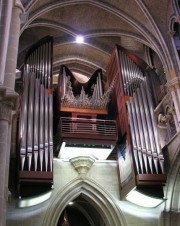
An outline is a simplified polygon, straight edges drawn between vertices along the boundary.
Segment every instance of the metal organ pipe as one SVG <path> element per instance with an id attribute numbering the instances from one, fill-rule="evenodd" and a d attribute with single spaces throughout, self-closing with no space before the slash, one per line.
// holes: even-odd
<path id="1" fill-rule="evenodd" d="M 49 97 L 49 108 L 48 106 L 49 114 L 49 131 L 48 129 L 49 135 L 48 133 L 49 137 L 49 141 L 50 157 L 50 171 L 52 172 L 53 155 L 53 106 L 52 108 L 53 104 L 53 98 L 52 93 Z"/>
<path id="2" fill-rule="evenodd" d="M 35 86 L 35 95 L 34 112 L 34 166 L 36 172 L 37 170 L 38 153 L 39 145 L 39 104 L 40 84 L 40 80 L 38 79 L 36 79 Z"/>
<path id="3" fill-rule="evenodd" d="M 43 168 L 43 164 L 44 148 L 44 85 L 41 85 L 40 90 L 40 122 L 39 137 L 39 149 L 40 147 L 39 151 L 40 151 L 39 155 L 40 161 L 40 170 L 41 172 Z"/>
<path id="4" fill-rule="evenodd" d="M 151 150 L 151 152 L 155 153 L 156 152 L 154 144 L 155 143 L 153 133 L 152 126 L 150 118 L 149 106 L 148 105 L 146 94 L 145 92 L 143 82 L 141 85 L 141 90 L 143 102 L 145 113 L 145 115 L 147 123 L 148 130 L 150 142 Z"/>
<path id="5" fill-rule="evenodd" d="M 145 88 L 147 96 L 148 101 L 150 106 L 149 105 L 150 114 L 152 122 L 154 136 L 156 147 L 157 153 L 160 154 L 161 152 L 160 145 L 159 147 L 158 137 L 157 128 L 156 121 L 154 115 L 154 111 L 152 105 L 153 107 L 152 101 L 150 97 L 149 90 L 147 84 L 146 77 L 145 80 Z"/>
<path id="6" fill-rule="evenodd" d="M 126 94 L 127 88 L 126 81 L 125 72 L 124 63 L 124 59 L 123 52 L 119 51 L 120 58 L 121 62 L 121 72 L 123 80 L 124 92 L 125 95 L 128 95 Z"/>
<path id="7" fill-rule="evenodd" d="M 27 69 L 28 69 L 26 66 L 26 69 L 24 73 L 24 89 L 22 99 L 21 108 L 20 125 L 20 154 L 21 160 L 20 158 L 21 164 L 21 170 L 24 170 L 24 166 L 26 153 L 27 137 L 26 135 L 27 133 L 27 121 L 28 103 L 28 96 L 29 78 L 28 73 L 29 73 Z"/>
<path id="8" fill-rule="evenodd" d="M 33 113 L 34 107 L 34 87 L 35 79 L 35 75 L 36 74 L 32 73 L 30 75 L 30 83 L 29 98 L 28 115 L 28 126 L 27 147 L 28 166 L 28 170 L 30 171 L 31 167 L 32 154 L 33 148 L 33 123 L 34 117 Z"/>
<path id="9" fill-rule="evenodd" d="M 44 127 L 45 131 L 45 146 L 44 144 L 45 148 L 45 171 L 47 171 L 48 167 L 48 153 L 49 155 L 48 150 L 49 141 L 48 138 L 49 138 L 48 133 L 49 127 L 48 123 L 49 125 L 48 116 L 48 112 L 49 114 L 48 109 L 48 90 L 45 90 L 45 108 L 44 106 L 45 110 L 45 118 L 46 126 Z"/>

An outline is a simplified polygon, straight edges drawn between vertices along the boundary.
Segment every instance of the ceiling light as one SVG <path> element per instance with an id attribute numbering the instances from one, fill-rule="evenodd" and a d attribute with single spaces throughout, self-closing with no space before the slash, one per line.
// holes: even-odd
<path id="1" fill-rule="evenodd" d="M 69 205 L 73 205 L 74 203 L 73 202 L 69 202 Z"/>
<path id="2" fill-rule="evenodd" d="M 84 37 L 80 35 L 79 34 L 76 38 L 76 43 L 79 43 L 80 44 L 84 42 Z"/>

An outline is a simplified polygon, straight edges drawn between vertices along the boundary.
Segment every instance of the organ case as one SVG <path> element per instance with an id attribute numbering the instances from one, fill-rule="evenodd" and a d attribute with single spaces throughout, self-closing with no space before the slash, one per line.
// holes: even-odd
<path id="1" fill-rule="evenodd" d="M 52 48 L 53 42 L 52 37 L 46 37 L 33 46 L 26 55 L 23 77 L 23 93 L 21 99 L 21 107 L 19 125 L 19 155 L 18 174 L 19 196 L 31 195 L 37 191 L 35 191 L 37 187 L 43 185 L 42 187 L 47 188 L 52 186 L 53 182 L 53 108 L 52 85 Z M 31 191 L 27 191 L 30 184 L 32 186 Z"/>
<path id="2" fill-rule="evenodd" d="M 115 84 L 114 91 L 112 95 L 112 100 L 109 106 L 110 113 L 116 120 L 119 134 L 118 143 L 115 148 L 119 153 L 119 160 L 121 192 L 122 197 L 126 196 L 128 192 L 136 187 L 145 187 L 149 186 L 160 187 L 165 184 L 166 178 L 164 171 L 164 158 L 158 142 L 158 136 L 153 106 L 151 97 L 151 93 L 148 84 L 148 77 L 146 71 L 147 65 L 142 61 L 128 51 L 119 46 L 116 46 L 111 56 L 111 58 L 107 67 L 107 77 L 109 85 L 114 78 Z M 110 106 L 116 106 L 113 108 Z M 126 162 L 130 162 L 127 165 Z M 115 109 L 115 111 L 110 110 Z"/>

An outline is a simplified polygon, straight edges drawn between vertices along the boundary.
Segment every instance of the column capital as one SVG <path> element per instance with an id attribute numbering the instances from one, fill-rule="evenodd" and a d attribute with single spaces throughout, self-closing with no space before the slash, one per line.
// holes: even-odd
<path id="1" fill-rule="evenodd" d="M 4 102 L 0 102 L 0 120 L 5 120 L 9 122 L 10 123 L 11 122 L 12 108 L 11 106 Z"/>
<path id="2" fill-rule="evenodd" d="M 25 10 L 20 0 L 14 0 L 14 7 L 16 7 L 20 9 L 22 14 L 23 12 L 24 14 Z"/>
<path id="3" fill-rule="evenodd" d="M 170 30 L 166 33 L 171 37 L 173 37 L 175 35 L 176 31 L 172 30 Z"/>
<path id="4" fill-rule="evenodd" d="M 4 86 L 1 86 L 0 84 L 0 101 L 7 104 L 7 102 L 10 107 L 11 105 L 12 110 L 17 111 L 19 106 L 19 94 L 12 90 L 8 89 Z"/>

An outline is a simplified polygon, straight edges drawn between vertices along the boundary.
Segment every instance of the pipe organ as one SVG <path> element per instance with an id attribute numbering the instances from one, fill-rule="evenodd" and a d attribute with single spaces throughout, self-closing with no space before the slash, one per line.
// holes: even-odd
<path id="1" fill-rule="evenodd" d="M 58 99 L 57 103 L 59 111 L 55 114 L 56 119 L 55 138 L 55 153 L 59 156 L 63 156 L 64 154 L 63 148 L 69 145 L 75 145 L 91 147 L 97 146 L 103 149 L 108 148 L 108 153 L 107 158 L 111 150 L 110 145 L 115 145 L 117 141 L 117 133 L 116 124 L 114 120 L 109 120 L 108 115 L 107 106 L 110 100 L 110 96 L 114 86 L 114 81 L 112 81 L 109 87 L 105 91 L 102 75 L 102 70 L 100 69 L 96 70 L 94 73 L 86 83 L 82 83 L 78 82 L 70 70 L 63 64 L 60 69 L 57 92 Z"/>
<path id="2" fill-rule="evenodd" d="M 111 57 L 110 62 L 107 68 L 107 76 L 109 83 L 115 78 L 115 86 L 111 104 L 116 106 L 116 112 L 110 112 L 116 119 L 117 125 L 119 132 L 119 143 L 126 138 L 127 142 L 127 151 L 130 156 L 132 166 L 131 173 L 127 175 L 126 180 L 121 183 L 122 194 L 126 195 L 133 187 L 140 186 L 161 186 L 165 183 L 166 179 L 164 172 L 164 159 L 158 140 L 158 136 L 156 122 L 150 90 L 147 82 L 146 71 L 144 68 L 144 63 L 127 51 L 117 45 Z M 128 189 L 127 188 L 128 180 L 130 185 Z"/>
<path id="3" fill-rule="evenodd" d="M 53 181 L 53 107 L 52 84 L 52 37 L 46 37 L 30 49 L 30 50 L 26 57 L 23 76 L 23 92 L 21 104 L 19 131 L 19 186 L 20 184 L 19 196 L 24 195 L 21 188 L 26 183 L 34 183 L 39 184 L 43 183 L 51 186 Z"/>
<path id="4" fill-rule="evenodd" d="M 86 84 L 82 84 L 78 83 L 71 72 L 64 66 L 62 66 L 62 74 L 60 74 L 60 85 L 61 94 L 60 101 L 62 106 L 69 107 L 81 108 L 94 109 L 101 109 L 106 108 L 107 105 L 110 99 L 110 94 L 113 88 L 114 84 L 114 82 L 112 82 L 108 89 L 104 92 L 104 89 L 102 83 L 102 72 L 100 69 L 95 72 L 90 79 Z"/>

